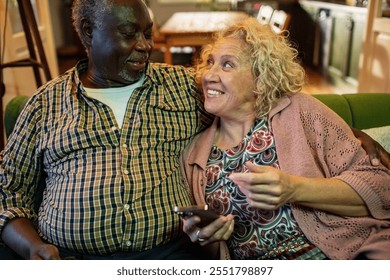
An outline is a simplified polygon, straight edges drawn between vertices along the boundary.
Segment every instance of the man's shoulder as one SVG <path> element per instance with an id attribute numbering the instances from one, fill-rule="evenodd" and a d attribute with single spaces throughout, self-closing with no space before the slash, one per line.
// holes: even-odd
<path id="1" fill-rule="evenodd" d="M 49 81 L 44 85 L 41 88 L 41 90 L 45 91 L 50 90 L 54 88 L 61 88 L 63 92 L 64 86 L 65 85 L 66 85 L 73 82 L 74 71 L 73 70 L 69 70 L 68 72 L 61 74 L 50 81 Z"/>
<path id="2" fill-rule="evenodd" d="M 194 76 L 194 69 L 191 67 L 187 67 L 180 65 L 171 65 L 163 63 L 150 63 L 150 73 L 158 78 L 159 77 L 175 79 L 185 78 L 186 79 L 192 79 Z"/>
<path id="3" fill-rule="evenodd" d="M 77 72 L 77 68 L 74 67 L 66 72 L 55 77 L 51 80 L 47 82 L 36 90 L 32 95 L 36 101 L 43 99 L 50 98 L 54 98 L 54 96 L 64 96 L 68 90 L 70 94 L 71 89 L 75 83 L 75 73 Z"/>

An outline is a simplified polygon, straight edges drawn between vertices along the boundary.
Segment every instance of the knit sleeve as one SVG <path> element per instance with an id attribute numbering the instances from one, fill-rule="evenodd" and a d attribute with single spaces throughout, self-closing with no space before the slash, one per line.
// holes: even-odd
<path id="1" fill-rule="evenodd" d="M 390 176 L 389 171 L 383 167 L 374 167 L 370 165 L 368 157 L 349 127 L 341 118 L 315 98 L 304 94 L 297 94 L 286 100 L 282 100 L 271 116 L 272 126 L 280 165 L 282 170 L 290 174 L 312 178 L 337 178 L 349 184 L 365 201 L 373 217 L 343 217 L 322 211 L 293 204 L 292 208 L 294 216 L 302 230 L 309 240 L 324 252 L 330 259 L 351 259 L 361 252 L 368 250 L 374 254 L 381 252 L 389 252 L 390 246 L 388 241 L 390 216 L 389 205 L 389 194 Z M 383 254 L 371 257 L 383 258 Z"/>
<path id="2" fill-rule="evenodd" d="M 372 216 L 378 219 L 390 219 L 390 171 L 383 166 L 377 167 L 372 166 L 366 153 L 361 146 L 360 141 L 355 138 L 349 126 L 331 110 L 321 104 L 317 104 L 316 110 L 301 110 L 300 116 L 305 132 L 307 143 L 311 150 L 316 156 L 320 165 L 323 169 L 327 177 L 333 177 L 342 180 L 353 188 L 361 197 L 367 205 Z"/>

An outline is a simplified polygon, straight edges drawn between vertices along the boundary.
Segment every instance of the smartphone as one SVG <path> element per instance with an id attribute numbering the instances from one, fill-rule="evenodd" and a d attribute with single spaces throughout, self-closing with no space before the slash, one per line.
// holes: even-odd
<path id="1" fill-rule="evenodd" d="M 207 205 L 203 206 L 197 206 L 181 207 L 175 206 L 173 210 L 174 212 L 175 213 L 183 217 L 192 216 L 196 216 L 200 217 L 201 221 L 197 224 L 200 228 L 206 226 L 215 220 L 219 217 L 219 214 L 211 210 L 209 210 Z"/>

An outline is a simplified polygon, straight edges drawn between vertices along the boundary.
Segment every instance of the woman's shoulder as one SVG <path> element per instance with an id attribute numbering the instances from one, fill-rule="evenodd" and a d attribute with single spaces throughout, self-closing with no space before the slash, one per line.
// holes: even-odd
<path id="1" fill-rule="evenodd" d="M 212 125 L 201 132 L 194 136 L 192 140 L 183 153 L 185 157 L 190 164 L 195 163 L 199 164 L 199 165 L 204 167 L 207 162 L 210 150 L 212 146 L 217 125 L 218 119 L 215 119 Z"/>
<path id="2" fill-rule="evenodd" d="M 289 97 L 291 104 L 290 102 L 291 107 L 300 112 L 319 114 L 328 116 L 332 118 L 337 116 L 338 115 L 334 112 L 332 110 L 319 100 L 313 96 L 309 94 L 305 93 L 298 93 L 290 97 Z"/>
<path id="3" fill-rule="evenodd" d="M 307 106 L 312 107 L 310 106 L 317 105 L 319 106 L 324 105 L 318 99 L 311 95 L 306 93 L 300 92 L 291 96 L 290 98 L 292 103 L 298 104 L 302 106 Z"/>
<path id="4" fill-rule="evenodd" d="M 312 96 L 308 94 L 299 92 L 294 94 L 290 96 L 285 96 L 281 98 L 273 109 L 271 110 L 270 115 L 271 118 L 279 113 L 283 112 L 283 116 L 290 116 L 302 111 L 309 112 L 318 112 L 324 110 L 329 110 L 325 105 L 318 100 Z"/>

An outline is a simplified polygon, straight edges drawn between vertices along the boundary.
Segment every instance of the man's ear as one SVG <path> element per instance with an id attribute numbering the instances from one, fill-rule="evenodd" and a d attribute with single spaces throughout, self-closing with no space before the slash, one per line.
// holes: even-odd
<path id="1" fill-rule="evenodd" d="M 86 19 L 82 19 L 81 22 L 81 33 L 84 39 L 85 42 L 89 47 L 92 39 L 92 26 L 88 20 Z"/>

